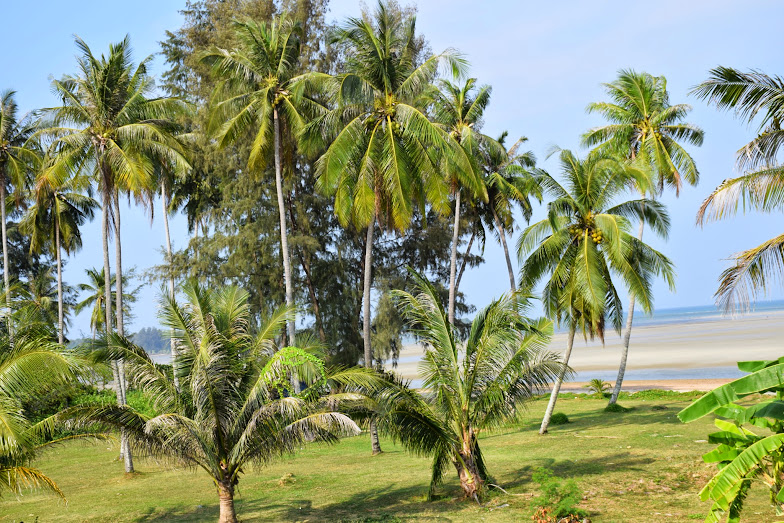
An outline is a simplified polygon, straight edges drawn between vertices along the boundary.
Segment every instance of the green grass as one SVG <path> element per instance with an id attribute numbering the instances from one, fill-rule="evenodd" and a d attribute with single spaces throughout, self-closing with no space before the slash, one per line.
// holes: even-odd
<path id="1" fill-rule="evenodd" d="M 570 424 L 551 427 L 549 435 L 539 436 L 537 432 L 546 403 L 544 399 L 534 402 L 522 423 L 499 433 L 481 436 L 481 444 L 493 481 L 509 493 L 494 492 L 483 507 L 459 499 L 459 489 L 453 473 L 448 476 L 437 502 L 425 501 L 429 478 L 429 459 L 415 457 L 383 440 L 384 454 L 371 458 L 369 440 L 365 435 L 343 441 L 336 446 L 308 445 L 294 456 L 259 470 L 249 469 L 240 479 L 237 509 L 242 521 L 498 521 L 531 521 L 530 501 L 538 493 L 531 477 L 536 467 L 550 467 L 558 477 L 575 479 L 586 496 L 579 506 L 590 513 L 593 522 L 664 521 L 695 521 L 707 512 L 707 505 L 698 500 L 698 491 L 716 469 L 703 463 L 700 456 L 714 447 L 704 441 L 714 429 L 710 418 L 684 425 L 674 416 L 689 400 L 666 395 L 651 399 L 624 398 L 623 405 L 634 409 L 625 413 L 605 414 L 606 400 L 578 396 L 560 399 L 557 409 L 569 416 Z M 0 521 L 84 521 L 107 522 L 146 521 L 214 521 L 217 517 L 217 495 L 208 478 L 201 471 L 163 468 L 148 460 L 137 460 L 138 474 L 124 477 L 115 446 L 107 442 L 95 444 L 69 443 L 47 453 L 35 464 L 57 481 L 68 498 L 67 506 L 51 496 L 36 493 L 0 501 Z M 771 519 L 763 490 L 756 487 L 747 502 L 746 520 L 761 521 Z"/>

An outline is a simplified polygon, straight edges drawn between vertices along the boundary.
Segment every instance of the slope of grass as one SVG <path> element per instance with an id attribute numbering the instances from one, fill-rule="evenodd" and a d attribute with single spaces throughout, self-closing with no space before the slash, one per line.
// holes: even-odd
<path id="1" fill-rule="evenodd" d="M 552 428 L 548 436 L 538 436 L 537 429 L 546 401 L 533 402 L 525 421 L 500 433 L 483 435 L 480 442 L 494 482 L 507 492 L 495 491 L 483 507 L 459 499 L 457 480 L 451 474 L 440 490 L 441 498 L 430 503 L 425 500 L 429 479 L 429 460 L 412 456 L 387 441 L 381 441 L 385 453 L 371 458 L 369 440 L 365 435 L 348 439 L 335 446 L 309 445 L 296 455 L 259 470 L 246 470 L 240 481 L 237 508 L 242 521 L 530 521 L 530 502 L 537 490 L 530 477 L 537 467 L 547 466 L 562 478 L 574 478 L 586 494 L 579 507 L 590 512 L 593 522 L 662 521 L 702 521 L 707 508 L 696 495 L 715 469 L 703 463 L 700 456 L 714 447 L 705 441 L 714 427 L 710 418 L 684 426 L 674 415 L 689 402 L 680 396 L 655 396 L 651 399 L 627 399 L 622 404 L 633 409 L 625 413 L 604 413 L 606 400 L 577 396 L 560 400 L 558 410 L 568 415 L 570 423 Z M 0 502 L 0 521 L 84 521 L 107 522 L 146 521 L 209 521 L 217 519 L 217 496 L 208 477 L 202 471 L 173 469 L 148 460 L 138 460 L 138 474 L 124 477 L 115 444 L 72 443 L 50 451 L 36 465 L 56 480 L 69 499 L 67 506 L 50 495 L 28 494 L 18 500 L 7 498 Z M 747 502 L 748 521 L 767 521 L 770 516 L 763 491 L 755 489 Z"/>

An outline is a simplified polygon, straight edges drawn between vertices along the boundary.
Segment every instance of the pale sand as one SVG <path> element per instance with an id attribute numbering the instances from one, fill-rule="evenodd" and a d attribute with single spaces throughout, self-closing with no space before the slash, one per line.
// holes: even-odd
<path id="1" fill-rule="evenodd" d="M 627 370 L 656 369 L 708 369 L 702 376 L 710 377 L 710 367 L 730 367 L 743 360 L 765 360 L 776 359 L 784 354 L 784 311 L 766 312 L 768 311 L 729 318 L 698 320 L 688 323 L 642 326 L 633 328 L 628 360 Z M 607 335 L 604 347 L 598 340 L 585 342 L 578 334 L 569 365 L 578 372 L 603 371 L 617 370 L 620 360 L 622 343 L 620 338 L 613 332 Z M 730 380 L 726 379 L 664 379 L 652 381 L 624 381 L 624 390 L 639 390 L 643 388 L 665 388 L 675 390 L 708 390 Z M 417 379 L 417 361 L 424 351 L 420 344 L 405 345 L 400 355 L 402 360 L 395 371 L 407 379 Z M 548 348 L 555 352 L 564 353 L 567 334 L 557 332 Z M 577 390 L 581 388 L 580 382 L 564 386 L 565 390 Z"/>

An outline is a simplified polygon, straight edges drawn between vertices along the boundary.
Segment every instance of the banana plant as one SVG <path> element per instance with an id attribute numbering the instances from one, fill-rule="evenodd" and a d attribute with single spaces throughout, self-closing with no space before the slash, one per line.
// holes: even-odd
<path id="1" fill-rule="evenodd" d="M 713 504 L 705 521 L 719 523 L 726 515 L 728 523 L 739 522 L 744 500 L 752 484 L 752 480 L 763 483 L 769 488 L 771 503 L 778 517 L 784 514 L 784 357 L 777 360 L 738 362 L 738 369 L 749 374 L 709 392 L 678 413 L 679 420 L 687 423 L 711 414 L 717 416 L 715 424 L 719 431 L 709 435 L 709 442 L 718 444 L 717 448 L 703 456 L 705 463 L 716 463 L 719 470 L 700 492 L 700 498 L 704 501 L 712 500 Z M 742 399 L 759 394 L 765 394 L 752 404 L 739 405 Z"/>

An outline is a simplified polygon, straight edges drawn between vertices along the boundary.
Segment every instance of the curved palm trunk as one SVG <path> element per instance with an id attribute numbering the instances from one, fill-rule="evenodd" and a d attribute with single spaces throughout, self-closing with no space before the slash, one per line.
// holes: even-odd
<path id="1" fill-rule="evenodd" d="M 454 326 L 455 312 L 455 304 L 456 290 L 455 286 L 456 280 L 456 269 L 457 245 L 459 237 L 460 203 L 460 191 L 458 188 L 455 195 L 455 205 L 453 233 L 450 262 L 449 302 L 448 305 L 448 319 L 450 324 Z"/>
<path id="2" fill-rule="evenodd" d="M 274 146 L 275 176 L 278 205 L 280 224 L 281 248 L 283 258 L 286 299 L 286 305 L 293 308 L 293 295 L 291 267 L 287 236 L 287 230 L 282 182 L 280 123 L 277 108 L 273 108 L 274 128 Z M 287 331 L 290 345 L 295 343 L 295 321 L 288 322 Z"/>
<path id="3" fill-rule="evenodd" d="M 173 256 L 168 217 L 168 195 L 166 191 L 165 184 L 161 183 L 161 195 L 163 210 L 163 219 L 165 232 L 167 253 L 167 262 L 169 273 L 169 296 L 172 301 L 175 295 L 175 285 L 172 266 L 172 260 Z M 170 332 L 170 346 L 172 367 L 175 387 L 178 392 L 180 389 L 179 378 L 175 366 L 177 353 L 173 328 Z"/>
<path id="4" fill-rule="evenodd" d="M 539 431 L 540 434 L 546 434 L 549 424 L 558 396 L 565 375 L 572 350 L 576 331 L 576 325 L 571 325 L 569 331 L 567 343 L 567 349 L 564 355 L 563 362 L 563 367 L 559 373 L 557 380 L 554 384 L 550 399 Z"/>
<path id="5" fill-rule="evenodd" d="M 234 486 L 230 484 L 220 483 L 218 487 L 219 500 L 220 504 L 219 523 L 237 523 L 237 518 L 234 503 Z"/>
<path id="6" fill-rule="evenodd" d="M 465 497 L 479 502 L 483 492 L 485 482 L 481 472 L 477 457 L 474 452 L 472 441 L 472 435 L 469 433 L 464 433 L 462 447 L 458 453 L 458 459 L 454 461 L 461 487 L 463 490 Z"/>
<path id="7" fill-rule="evenodd" d="M 121 228 L 119 195 L 116 191 L 114 195 L 115 211 L 115 242 L 116 264 L 116 312 L 117 334 L 122 337 L 124 336 L 124 321 L 122 263 Z M 134 472 L 133 460 L 128 438 L 127 431 L 121 430 L 121 450 L 124 458 L 125 472 L 130 473 Z M 126 394 L 127 390 L 127 386 L 123 360 L 118 360 L 118 372 L 120 380 L 120 389 L 122 397 L 122 405 L 126 405 L 127 401 Z"/>
<path id="8" fill-rule="evenodd" d="M 7 325 L 11 342 L 13 341 L 13 331 L 11 315 L 12 307 L 11 303 L 10 282 L 10 268 L 8 254 L 7 229 L 6 219 L 6 209 L 5 202 L 6 198 L 5 183 L 5 173 L 0 173 L 0 222 L 0 228 L 2 232 L 3 268 L 3 273 L 5 289 L 7 312 Z"/>
<path id="9" fill-rule="evenodd" d="M 516 292 L 516 285 L 514 272 L 505 235 L 505 231 L 495 210 L 495 209 L 492 210 L 495 223 L 498 230 L 505 256 L 508 272 L 510 283 L 511 292 Z"/>
<path id="10" fill-rule="evenodd" d="M 363 288 L 363 324 L 364 362 L 366 368 L 373 368 L 373 357 L 371 341 L 371 322 L 370 297 L 372 278 L 372 258 L 373 236 L 375 224 L 375 218 L 373 218 L 368 226 L 366 236 Z M 375 455 L 382 452 L 375 423 L 371 421 L 370 430 L 372 449 L 372 454 Z"/>
<path id="11" fill-rule="evenodd" d="M 55 227 L 55 246 L 56 254 L 57 276 L 58 306 L 58 341 L 60 345 L 64 345 L 64 321 L 63 296 L 62 273 L 61 246 L 60 245 L 60 228 L 58 222 Z"/>
<path id="12" fill-rule="evenodd" d="M 608 404 L 613 404 L 617 403 L 618 397 L 621 391 L 622 383 L 624 378 L 627 362 L 632 327 L 635 305 L 635 298 L 632 294 L 630 297 L 630 302 L 623 339 L 623 345 L 620 365 L 613 392 Z M 642 240 L 644 228 L 644 223 L 641 221 L 639 228 L 638 239 Z"/>

